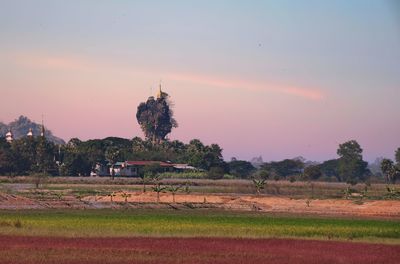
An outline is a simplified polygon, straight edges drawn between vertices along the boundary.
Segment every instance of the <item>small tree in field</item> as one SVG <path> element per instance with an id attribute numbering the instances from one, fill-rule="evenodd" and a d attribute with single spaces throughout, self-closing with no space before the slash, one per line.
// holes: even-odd
<path id="1" fill-rule="evenodd" d="M 157 193 L 157 203 L 161 202 L 160 201 L 160 193 L 164 191 L 167 188 L 165 187 L 164 187 L 159 184 L 155 185 L 157 186 L 152 187 L 153 191 Z"/>
<path id="2" fill-rule="evenodd" d="M 143 173 L 138 176 L 141 178 L 142 185 L 143 187 L 142 190 L 144 194 L 146 191 L 146 184 L 149 180 L 150 179 L 150 175 L 147 173 Z"/>
<path id="3" fill-rule="evenodd" d="M 256 192 L 258 196 L 259 195 L 261 194 L 261 189 L 262 191 L 265 187 L 266 183 L 266 179 L 253 179 L 253 183 L 255 188 L 256 188 Z"/>
<path id="4" fill-rule="evenodd" d="M 146 192 L 146 184 L 148 181 L 152 181 L 156 183 L 157 185 L 161 178 L 161 174 L 164 170 L 159 163 L 154 163 L 147 165 L 144 167 L 142 172 L 140 173 L 142 181 L 143 187 L 143 192 Z"/>
<path id="5" fill-rule="evenodd" d="M 110 197 L 110 201 L 113 202 L 113 197 L 117 196 L 116 195 L 113 191 L 112 193 L 109 193 L 108 196 Z"/>
<path id="6" fill-rule="evenodd" d="M 175 194 L 183 187 L 181 186 L 170 186 L 166 189 L 170 192 L 171 192 L 171 193 L 173 197 L 173 203 L 175 203 Z"/>
<path id="7" fill-rule="evenodd" d="M 383 159 L 381 163 L 381 169 L 384 174 L 386 177 L 387 184 L 388 183 L 395 183 L 396 181 L 396 179 L 400 173 L 398 168 L 395 166 L 393 161 L 389 159 Z"/>
<path id="8" fill-rule="evenodd" d="M 128 202 L 128 198 L 132 197 L 130 196 L 132 195 L 125 192 L 124 191 L 121 195 L 121 197 L 123 197 L 125 201 L 126 204 Z"/>

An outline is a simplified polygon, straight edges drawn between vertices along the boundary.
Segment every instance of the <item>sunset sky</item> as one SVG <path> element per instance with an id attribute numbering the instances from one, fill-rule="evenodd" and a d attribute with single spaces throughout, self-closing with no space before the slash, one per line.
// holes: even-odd
<path id="1" fill-rule="evenodd" d="M 232 157 L 247 159 L 261 155 L 266 160 L 277 160 L 299 156 L 318 161 L 335 158 L 338 144 L 354 138 L 363 146 L 365 159 L 371 161 L 380 156 L 393 158 L 395 149 L 400 148 L 400 4 L 396 1 L 355 0 L 331 1 L 226 1 L 219 0 L 201 1 L 109 1 L 93 0 L 37 1 L 0 0 L 0 121 L 7 123 L 24 114 L 39 123 L 43 113 L 46 125 L 56 135 L 67 141 L 74 136 L 83 140 L 111 136 L 130 138 L 143 135 L 135 117 L 138 104 L 156 92 L 159 81 L 175 103 L 174 112 L 179 125 L 169 137 L 187 142 L 193 138 L 198 138 L 208 144 L 217 142 L 224 150 L 224 158 L 228 160 Z"/>

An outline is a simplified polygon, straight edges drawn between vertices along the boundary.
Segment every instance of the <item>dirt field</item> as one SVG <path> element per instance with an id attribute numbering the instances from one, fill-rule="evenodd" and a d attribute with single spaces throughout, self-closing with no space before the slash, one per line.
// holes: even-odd
<path id="1" fill-rule="evenodd" d="M 0 193 L 0 209 L 10 209 L 14 210 L 23 209 L 46 209 L 69 208 L 116 208 L 120 207 L 139 208 L 165 208 L 172 207 L 177 209 L 192 208 L 215 208 L 246 211 L 255 211 L 275 213 L 302 214 L 329 216 L 346 216 L 369 217 L 376 217 L 400 219 L 400 201 L 396 200 L 371 200 L 317 199 L 312 200 L 306 199 L 293 199 L 286 197 L 243 195 L 190 194 L 184 194 L 180 193 L 175 195 L 175 203 L 172 193 L 160 193 L 160 203 L 157 203 L 157 193 L 149 191 L 145 193 L 139 192 L 126 192 L 129 196 L 126 203 L 122 192 L 116 192 L 111 203 L 111 196 L 87 196 L 79 200 L 75 197 L 63 197 L 63 199 L 58 199 L 54 198 L 45 200 L 31 199 L 23 196 Z"/>
<path id="2" fill-rule="evenodd" d="M 391 264 L 398 263 L 400 256 L 400 245 L 385 245 L 339 242 L 326 242 L 306 240 L 268 239 L 231 239 L 219 238 L 215 239 L 199 238 L 109 238 L 105 239 L 93 238 L 56 238 L 34 237 L 20 237 L 0 236 L 0 263 L 29 264 L 51 263 L 62 264 L 66 263 L 70 264 L 75 263 L 85 264 L 94 263 L 116 263 L 120 264 L 127 263 L 289 263 L 293 264 L 354 263 L 372 264 L 379 263 Z"/>
<path id="3" fill-rule="evenodd" d="M 283 197 L 275 197 L 239 195 L 215 195 L 179 194 L 175 194 L 175 203 L 209 204 L 227 209 L 246 210 L 254 210 L 266 212 L 329 215 L 370 216 L 396 218 L 400 218 L 400 201 L 385 201 L 387 200 L 372 201 L 368 200 L 357 203 L 352 200 L 327 199 L 321 200 L 292 199 Z M 157 203 L 157 195 L 153 192 L 132 192 L 127 199 L 128 202 L 135 203 Z M 102 196 L 98 197 L 88 197 L 84 199 L 89 202 L 101 202 L 110 203 L 111 198 L 107 196 Z M 172 194 L 168 193 L 160 193 L 160 203 L 174 203 Z M 114 202 L 124 203 L 125 199 L 121 193 L 116 193 L 116 196 L 112 198 Z"/>

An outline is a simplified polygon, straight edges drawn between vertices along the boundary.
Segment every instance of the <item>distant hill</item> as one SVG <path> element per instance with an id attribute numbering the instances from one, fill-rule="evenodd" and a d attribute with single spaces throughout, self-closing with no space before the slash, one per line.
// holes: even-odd
<path id="1" fill-rule="evenodd" d="M 29 130 L 31 128 L 33 132 L 33 135 L 36 136 L 40 135 L 41 129 L 41 124 L 40 124 L 33 122 L 28 118 L 24 116 L 20 116 L 19 118 L 8 124 L 3 124 L 5 123 L 0 122 L 0 137 L 4 137 L 7 132 L 9 128 L 11 128 L 14 138 L 17 139 L 24 137 L 25 137 Z M 48 140 L 53 142 L 57 144 L 65 144 L 64 140 L 53 135 L 51 131 L 45 127 L 45 135 Z"/>

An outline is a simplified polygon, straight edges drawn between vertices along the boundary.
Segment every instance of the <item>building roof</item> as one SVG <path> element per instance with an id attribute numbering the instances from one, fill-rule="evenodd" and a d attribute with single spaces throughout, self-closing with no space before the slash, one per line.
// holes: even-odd
<path id="1" fill-rule="evenodd" d="M 173 167 L 175 164 L 165 162 L 161 161 L 126 161 L 126 164 L 132 166 L 145 166 L 147 165 L 158 164 L 162 167 Z"/>
<path id="2" fill-rule="evenodd" d="M 190 170 L 195 170 L 196 168 L 187 164 L 173 164 L 175 166 L 173 167 L 177 169 Z"/>

